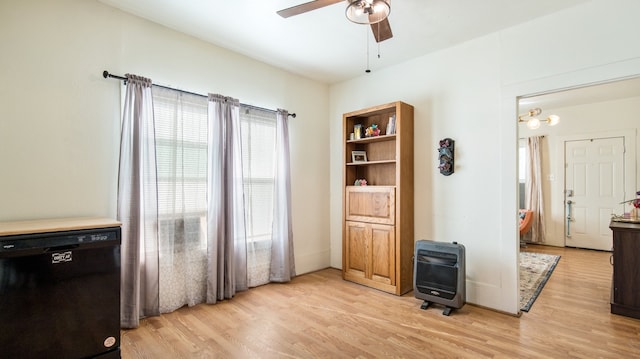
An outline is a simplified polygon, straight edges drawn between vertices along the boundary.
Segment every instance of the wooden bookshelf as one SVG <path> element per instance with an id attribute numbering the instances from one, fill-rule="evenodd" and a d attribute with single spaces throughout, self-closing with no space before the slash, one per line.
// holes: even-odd
<path id="1" fill-rule="evenodd" d="M 343 192 L 343 279 L 365 285 L 398 295 L 402 295 L 412 289 L 413 268 L 412 261 L 414 243 L 413 188 L 413 106 L 399 101 L 343 114 L 344 165 Z M 362 132 L 375 123 L 381 131 L 378 136 L 350 139 L 355 126 L 360 125 Z M 352 151 L 366 151 L 367 162 L 352 162 Z M 395 121 L 395 132 L 387 134 L 386 131 L 390 121 Z M 353 186 L 357 179 L 365 179 L 368 186 Z"/>

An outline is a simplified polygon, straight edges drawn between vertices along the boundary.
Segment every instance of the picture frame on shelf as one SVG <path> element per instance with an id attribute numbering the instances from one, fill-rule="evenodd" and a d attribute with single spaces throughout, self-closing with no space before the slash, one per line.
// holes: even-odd
<path id="1" fill-rule="evenodd" d="M 352 151 L 352 162 L 355 163 L 360 163 L 367 162 L 367 156 L 366 151 L 357 150 L 353 150 L 355 151 Z"/>

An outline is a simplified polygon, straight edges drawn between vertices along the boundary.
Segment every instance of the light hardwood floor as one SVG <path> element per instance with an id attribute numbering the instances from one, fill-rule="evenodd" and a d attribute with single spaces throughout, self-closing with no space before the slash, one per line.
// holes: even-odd
<path id="1" fill-rule="evenodd" d="M 421 302 L 410 293 L 400 297 L 341 280 L 340 270 L 328 269 L 300 276 L 287 284 L 270 284 L 237 294 L 235 298 L 212 305 L 200 305 L 142 321 L 138 329 L 122 331 L 122 357 L 126 359 L 141 358 L 374 358 L 382 357 L 403 358 L 640 358 L 640 320 L 611 314 L 609 308 L 611 269 L 607 252 L 530 245 L 523 250 L 562 255 L 561 259 L 547 284 L 529 312 L 516 317 L 468 304 L 448 317 L 442 315 L 442 307 L 436 306 L 424 311 L 419 309 Z"/>

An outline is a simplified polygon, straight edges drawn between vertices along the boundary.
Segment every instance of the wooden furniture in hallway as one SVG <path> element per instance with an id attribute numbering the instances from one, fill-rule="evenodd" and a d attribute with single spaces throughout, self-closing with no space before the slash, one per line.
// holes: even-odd
<path id="1" fill-rule="evenodd" d="M 610 226 L 613 232 L 613 252 L 611 256 L 613 268 L 613 273 L 611 297 L 611 313 L 628 316 L 635 318 L 640 318 L 640 266 L 638 262 L 640 259 L 640 223 L 633 223 L 619 222 L 611 221 Z"/>

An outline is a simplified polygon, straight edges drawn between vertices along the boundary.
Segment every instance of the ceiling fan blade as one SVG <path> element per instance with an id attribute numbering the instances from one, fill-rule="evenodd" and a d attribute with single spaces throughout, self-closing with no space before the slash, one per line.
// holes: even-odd
<path id="1" fill-rule="evenodd" d="M 370 25 L 375 38 L 377 43 L 390 39 L 393 35 L 390 26 L 388 18 L 386 18 L 380 22 Z"/>
<path id="2" fill-rule="evenodd" d="M 311 11 L 343 1 L 344 0 L 315 0 L 278 11 L 277 10 L 277 14 L 285 18 Z"/>

